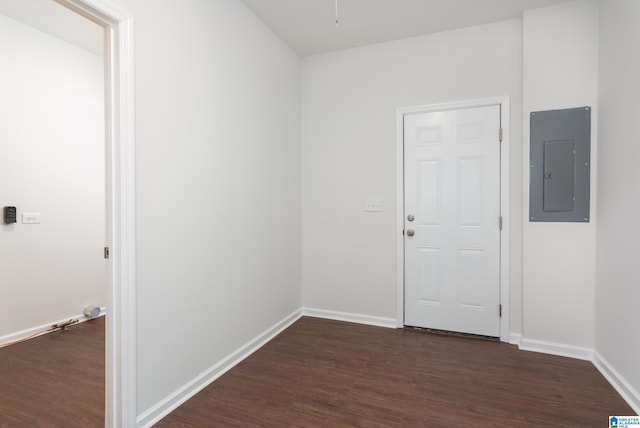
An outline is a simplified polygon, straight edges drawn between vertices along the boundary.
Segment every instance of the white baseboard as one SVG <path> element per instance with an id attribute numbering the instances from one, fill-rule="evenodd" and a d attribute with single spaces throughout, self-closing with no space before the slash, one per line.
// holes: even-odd
<path id="1" fill-rule="evenodd" d="M 155 405 L 138 416 L 137 421 L 137 426 L 146 428 L 152 426 L 199 392 L 214 381 L 260 348 L 298 320 L 302 315 L 302 310 L 297 310 L 271 327 L 237 350 L 230 354 L 221 361 L 209 368 Z"/>
<path id="2" fill-rule="evenodd" d="M 593 350 L 589 348 L 579 347 L 576 346 L 536 340 L 521 338 L 518 345 L 519 349 L 523 350 L 543 353 L 566 357 L 589 361 L 593 361 Z"/>
<path id="3" fill-rule="evenodd" d="M 389 318 L 366 315 L 333 311 L 311 308 L 302 308 L 302 312 L 303 316 L 335 320 L 376 326 L 390 328 L 397 328 L 397 322 L 395 318 Z"/>
<path id="4" fill-rule="evenodd" d="M 510 343 L 518 346 L 520 350 L 544 353 L 590 361 L 599 371 L 636 413 L 640 415 L 640 393 L 629 384 L 613 367 L 609 362 L 596 351 L 592 349 L 543 341 L 533 340 L 522 338 L 521 334 L 512 333 L 510 336 Z M 623 416 L 632 416 L 630 415 L 620 415 Z"/>
<path id="5" fill-rule="evenodd" d="M 9 343 L 16 341 L 34 334 L 41 331 L 49 329 L 52 325 L 57 324 L 61 324 L 66 322 L 71 319 L 76 319 L 81 323 L 89 320 L 92 318 L 88 318 L 83 314 L 79 314 L 66 317 L 62 319 L 52 321 L 48 323 L 37 326 L 17 332 L 13 333 L 0 337 L 0 346 Z M 98 317 L 105 315 L 105 307 L 102 306 L 100 315 Z M 52 330 L 52 331 L 44 333 L 42 334 L 47 334 L 58 330 Z"/>
<path id="6" fill-rule="evenodd" d="M 631 385 L 623 377 L 605 358 L 596 351 L 595 350 L 593 358 L 593 364 L 631 407 L 637 415 L 640 415 L 640 393 Z M 632 416 L 630 415 L 619 415 L 622 416 Z"/>
<path id="7" fill-rule="evenodd" d="M 509 344 L 520 346 L 520 345 L 522 341 L 522 335 L 518 333 L 510 333 L 509 338 Z"/>
<path id="8" fill-rule="evenodd" d="M 301 308 L 276 324 L 186 384 L 140 415 L 137 420 L 137 426 L 143 428 L 150 427 L 159 421 L 207 386 L 260 348 L 303 316 L 336 320 L 390 328 L 397 328 L 396 319 L 312 308 Z M 509 336 L 510 343 L 516 345 L 522 350 L 549 354 L 591 361 L 596 367 L 620 394 L 636 413 L 640 413 L 640 394 L 599 354 L 591 349 L 556 343 L 523 338 L 521 334 L 513 333 Z"/>

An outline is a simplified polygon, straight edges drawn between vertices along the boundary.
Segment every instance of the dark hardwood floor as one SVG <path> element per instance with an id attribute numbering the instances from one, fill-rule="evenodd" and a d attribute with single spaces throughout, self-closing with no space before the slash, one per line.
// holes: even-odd
<path id="1" fill-rule="evenodd" d="M 416 331 L 387 329 L 313 318 L 302 318 L 291 327 L 158 423 L 157 427 L 473 427 L 517 426 L 538 427 L 608 427 L 608 415 L 633 415 L 633 411 L 589 362 L 519 350 L 508 344 L 458 337 L 439 336 Z"/>
<path id="2" fill-rule="evenodd" d="M 0 349 L 0 427 L 66 427 L 104 427 L 104 396 L 105 384 L 104 359 L 105 349 L 104 316 L 81 324 L 69 327 L 66 331 L 58 331 L 14 345 Z"/>
<path id="3" fill-rule="evenodd" d="M 556 427 L 604 427 L 609 415 L 632 415 L 633 411 L 589 362 L 522 351 L 507 344 L 457 337 L 448 337 L 407 330 L 395 330 L 303 317 L 291 327 L 160 422 L 157 427 L 481 427 L 499 426 Z M 0 427 L 103 427 L 104 421 L 104 317 L 0 350 Z"/>

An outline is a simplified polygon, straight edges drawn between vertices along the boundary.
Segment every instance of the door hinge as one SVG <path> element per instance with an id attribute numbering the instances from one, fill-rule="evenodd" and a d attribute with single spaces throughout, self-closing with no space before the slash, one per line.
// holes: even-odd
<path id="1" fill-rule="evenodd" d="M 502 142 L 503 140 L 503 128 L 499 128 L 499 141 Z"/>
<path id="2" fill-rule="evenodd" d="M 104 259 L 109 259 L 110 253 L 110 248 L 108 247 L 104 247 Z"/>
<path id="3" fill-rule="evenodd" d="M 501 215 L 499 218 L 499 230 L 502 230 L 503 226 L 503 218 Z"/>
<path id="4" fill-rule="evenodd" d="M 502 317 L 502 304 L 499 304 L 499 317 Z"/>

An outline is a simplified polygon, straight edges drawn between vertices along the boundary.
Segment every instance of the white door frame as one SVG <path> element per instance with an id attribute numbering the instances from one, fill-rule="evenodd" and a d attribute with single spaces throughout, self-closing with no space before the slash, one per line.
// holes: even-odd
<path id="1" fill-rule="evenodd" d="M 135 202 L 135 164 L 133 36 L 133 20 L 130 14 L 105 0 L 54 0 L 103 27 L 105 36 L 104 62 L 105 67 L 106 215 L 106 244 L 110 249 L 109 277 L 107 287 L 106 344 L 106 366 L 105 424 L 107 428 L 127 428 L 136 426 L 137 409 L 136 404 L 136 325 Z"/>
<path id="2" fill-rule="evenodd" d="M 405 264 L 404 249 L 404 121 L 405 114 L 427 113 L 441 111 L 497 105 L 501 107 L 500 121 L 503 131 L 500 155 L 500 210 L 503 221 L 500 237 L 500 303 L 502 307 L 502 315 L 500 319 L 500 341 L 509 342 L 509 249 L 510 224 L 509 197 L 510 186 L 509 151 L 510 141 L 509 96 L 489 98 L 398 108 L 396 122 L 396 165 L 397 223 L 397 315 L 396 326 L 400 328 L 404 326 L 404 268 Z"/>

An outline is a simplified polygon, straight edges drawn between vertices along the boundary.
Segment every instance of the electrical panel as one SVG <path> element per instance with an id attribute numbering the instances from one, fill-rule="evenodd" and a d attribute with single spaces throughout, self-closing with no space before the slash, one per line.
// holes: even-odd
<path id="1" fill-rule="evenodd" d="M 530 210 L 529 217 L 531 222 L 589 222 L 590 193 L 591 107 L 580 107 L 568 109 L 532 112 L 530 116 Z"/>

